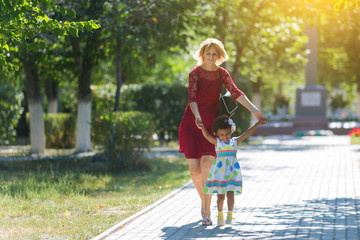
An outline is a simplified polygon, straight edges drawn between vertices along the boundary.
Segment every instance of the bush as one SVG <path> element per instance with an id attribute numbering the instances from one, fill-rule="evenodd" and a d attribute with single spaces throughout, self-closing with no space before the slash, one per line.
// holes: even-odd
<path id="1" fill-rule="evenodd" d="M 44 122 L 46 141 L 46 148 L 74 148 L 75 146 L 76 116 L 72 114 L 62 113 L 52 114 L 44 114 Z"/>
<path id="2" fill-rule="evenodd" d="M 50 113 L 46 114 L 43 114 L 44 122 L 46 145 L 47 148 L 75 148 L 76 119 L 75 115 L 66 113 Z M 29 125 L 29 113 L 27 113 L 26 116 L 28 127 Z"/>
<path id="3" fill-rule="evenodd" d="M 149 168 L 142 158 L 145 150 L 149 149 L 152 143 L 152 136 L 154 132 L 156 124 L 154 124 L 154 119 L 153 114 L 134 111 L 122 112 L 102 115 L 93 122 L 93 136 L 92 138 L 94 143 L 103 145 L 105 154 L 112 170 Z"/>
<path id="4" fill-rule="evenodd" d="M 92 119 L 98 118 L 99 117 L 104 114 L 109 114 L 113 112 L 114 106 L 114 102 L 115 95 L 116 85 L 112 84 L 108 84 L 106 85 L 102 85 L 92 86 L 91 106 L 92 110 Z M 122 110 L 124 109 L 119 109 Z"/>
<path id="5" fill-rule="evenodd" d="M 122 88 L 120 102 L 120 111 L 136 111 L 147 112 L 153 114 L 157 120 L 153 125 L 155 125 L 156 132 L 160 141 L 166 141 L 177 140 L 179 127 L 184 111 L 188 103 L 188 90 L 185 85 L 177 84 L 158 83 L 158 84 L 151 83 L 142 85 L 141 84 L 125 85 Z M 92 98 L 92 110 L 93 122 L 100 118 L 105 113 L 109 114 L 113 111 L 115 90 L 115 85 L 110 85 L 98 86 L 94 87 Z M 234 119 L 239 133 L 245 130 L 249 127 L 251 119 L 251 115 L 249 111 L 240 105 L 241 115 Z M 234 82 L 238 87 L 246 93 L 249 98 L 251 97 L 251 87 L 248 81 L 243 79 Z M 96 134 L 92 139 L 98 138 Z"/>
<path id="6" fill-rule="evenodd" d="M 141 85 L 137 84 L 129 85 L 124 85 L 122 88 L 120 102 L 120 111 L 138 111 L 151 113 L 155 115 L 157 119 L 156 126 L 156 132 L 160 140 L 163 141 L 177 140 L 178 136 L 178 130 L 183 113 L 187 104 L 187 87 L 179 84 L 174 84 L 172 85 L 165 83 L 159 84 L 147 84 Z M 107 84 L 109 85 L 97 86 L 93 87 L 92 104 L 92 114 L 93 120 L 100 117 L 105 113 L 112 113 L 114 105 L 115 85 Z"/>
<path id="7" fill-rule="evenodd" d="M 5 145 L 13 143 L 15 140 L 16 133 L 15 128 L 23 110 L 21 106 L 21 102 L 23 98 L 23 93 L 10 84 L 2 83 L 0 86 L 0 123 L 1 121 L 0 128 L 0 145 Z"/>
<path id="8" fill-rule="evenodd" d="M 129 86 L 123 91 L 120 103 L 121 109 L 128 110 L 145 111 L 154 114 L 158 121 L 156 127 L 156 132 L 160 140 L 163 141 L 178 140 L 178 130 L 187 102 L 187 86 L 176 84 L 171 85 L 166 83 L 162 83 L 158 84 L 135 85 Z"/>

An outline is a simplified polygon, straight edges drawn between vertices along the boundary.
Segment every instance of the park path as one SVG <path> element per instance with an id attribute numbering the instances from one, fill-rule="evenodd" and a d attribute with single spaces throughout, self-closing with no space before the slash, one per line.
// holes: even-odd
<path id="1" fill-rule="evenodd" d="M 94 239 L 105 239 L 109 240 L 122 239 L 172 239 L 274 239 L 336 239 L 360 240 L 360 145 L 351 145 L 349 136 L 305 137 L 299 138 L 287 136 L 265 138 L 263 144 L 240 147 L 238 155 L 242 170 L 244 184 L 243 194 L 235 198 L 234 223 L 232 227 L 216 227 L 216 196 L 212 201 L 212 218 L 215 225 L 206 227 L 201 225 L 200 216 L 200 202 L 193 184 L 189 182 L 154 204 L 114 226 Z"/>

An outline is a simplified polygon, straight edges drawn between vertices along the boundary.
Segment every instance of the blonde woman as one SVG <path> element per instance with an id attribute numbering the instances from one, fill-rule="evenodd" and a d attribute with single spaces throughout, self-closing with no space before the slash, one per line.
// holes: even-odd
<path id="1" fill-rule="evenodd" d="M 212 127 L 214 120 L 218 115 L 220 86 L 219 88 L 219 71 L 221 78 L 221 82 L 231 94 L 234 99 L 254 114 L 257 120 L 264 118 L 263 114 L 252 104 L 243 92 L 236 87 L 226 69 L 219 67 L 228 57 L 223 45 L 218 39 L 210 38 L 202 42 L 199 49 L 195 54 L 194 58 L 198 60 L 198 66 L 192 69 L 189 74 L 188 103 L 179 128 L 179 141 L 180 147 L 179 152 L 183 152 L 188 161 L 191 178 L 201 199 L 201 212 L 203 225 L 212 225 L 210 214 L 211 195 L 204 194 L 203 191 L 209 172 L 216 155 L 216 153 L 213 145 L 205 139 L 202 133 L 201 128 L 205 127 L 208 132 L 214 137 Z"/>

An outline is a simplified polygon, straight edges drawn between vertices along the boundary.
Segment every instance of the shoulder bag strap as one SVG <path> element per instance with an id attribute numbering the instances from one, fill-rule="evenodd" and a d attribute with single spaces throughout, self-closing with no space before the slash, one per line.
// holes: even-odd
<path id="1" fill-rule="evenodd" d="M 220 92 L 220 97 L 218 98 L 221 98 L 222 90 L 221 75 L 221 69 L 219 66 L 219 87 L 220 91 L 219 94 Z"/>

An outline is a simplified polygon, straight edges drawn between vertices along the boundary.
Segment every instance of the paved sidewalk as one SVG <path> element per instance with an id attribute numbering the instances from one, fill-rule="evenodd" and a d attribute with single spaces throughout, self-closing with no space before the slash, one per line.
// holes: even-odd
<path id="1" fill-rule="evenodd" d="M 125 220 L 94 239 L 169 239 L 173 240 L 180 239 L 328 239 L 342 239 L 356 240 L 360 238 L 360 145 L 349 145 L 350 140 L 349 136 L 313 137 L 294 138 L 295 137 L 269 137 L 260 145 L 241 147 L 238 152 L 244 182 L 243 194 L 235 198 L 234 222 L 233 226 L 216 227 L 216 196 L 212 201 L 212 218 L 215 225 L 207 227 L 202 226 L 200 220 L 200 202 L 195 189 L 191 182 L 139 213 Z"/>

